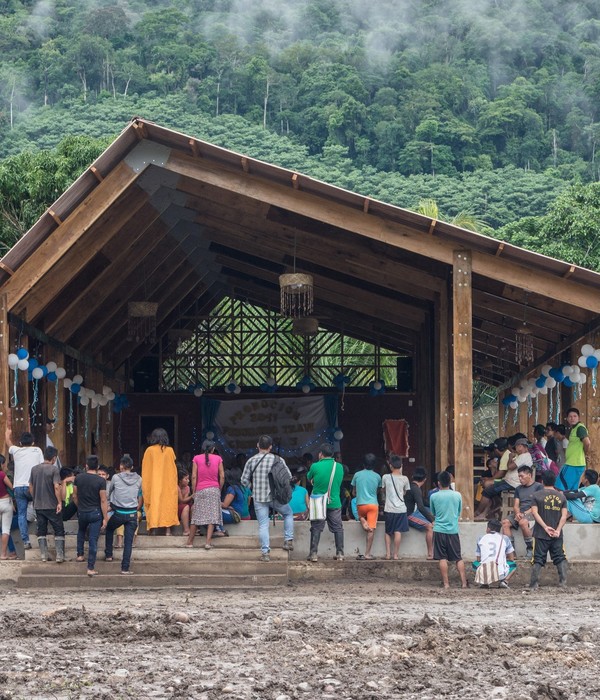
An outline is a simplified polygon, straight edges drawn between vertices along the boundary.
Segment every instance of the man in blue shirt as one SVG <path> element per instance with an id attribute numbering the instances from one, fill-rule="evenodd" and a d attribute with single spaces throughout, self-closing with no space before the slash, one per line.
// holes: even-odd
<path id="1" fill-rule="evenodd" d="M 459 493 L 450 489 L 451 481 L 451 475 L 447 472 L 441 472 L 438 477 L 440 490 L 432 495 L 430 501 L 430 508 L 435 519 L 433 529 L 434 537 L 433 541 L 434 559 L 439 561 L 439 565 L 443 587 L 449 589 L 448 570 L 448 561 L 456 562 L 457 570 L 460 576 L 462 588 L 468 588 L 464 563 L 462 559 L 459 531 L 459 519 L 462 509 L 462 497 Z"/>
<path id="2" fill-rule="evenodd" d="M 368 452 L 363 459 L 363 468 L 354 475 L 351 483 L 356 500 L 358 513 L 361 524 L 366 533 L 366 546 L 364 559 L 372 559 L 371 550 L 379 512 L 378 491 L 382 484 L 381 476 L 374 471 L 378 461 L 374 454 Z"/>

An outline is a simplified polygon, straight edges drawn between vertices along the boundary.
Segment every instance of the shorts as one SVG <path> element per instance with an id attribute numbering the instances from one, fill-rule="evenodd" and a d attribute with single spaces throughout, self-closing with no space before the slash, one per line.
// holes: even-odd
<path id="1" fill-rule="evenodd" d="M 357 507 L 359 518 L 365 518 L 369 527 L 372 529 L 376 529 L 379 512 L 379 506 L 376 504 L 365 504 L 363 505 L 358 505 Z"/>
<path id="2" fill-rule="evenodd" d="M 397 532 L 406 532 L 409 530 L 407 513 L 396 513 L 384 512 L 385 528 L 385 535 L 391 535 Z"/>
<path id="3" fill-rule="evenodd" d="M 433 545 L 433 556 L 434 560 L 445 560 L 453 562 L 462 560 L 461 546 L 459 534 L 454 532 L 453 534 L 436 532 L 434 530 Z"/>
<path id="4" fill-rule="evenodd" d="M 519 524 L 513 515 L 512 515 L 507 518 L 509 522 L 512 529 L 519 530 Z M 527 522 L 530 529 L 532 529 L 535 524 L 535 520 L 531 514 L 524 516 Z"/>
<path id="5" fill-rule="evenodd" d="M 417 510 L 415 510 L 412 514 L 408 516 L 408 520 L 409 526 L 420 531 L 428 530 L 428 525 L 431 525 L 430 521 Z"/>

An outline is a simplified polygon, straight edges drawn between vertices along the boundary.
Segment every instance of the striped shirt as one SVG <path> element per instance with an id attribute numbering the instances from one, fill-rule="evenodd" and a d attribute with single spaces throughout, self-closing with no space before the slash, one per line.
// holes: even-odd
<path id="1" fill-rule="evenodd" d="M 268 476 L 276 459 L 280 459 L 287 468 L 285 461 L 280 457 L 271 453 L 260 452 L 247 460 L 241 479 L 242 485 L 251 488 L 254 502 L 271 502 L 272 499 Z"/>

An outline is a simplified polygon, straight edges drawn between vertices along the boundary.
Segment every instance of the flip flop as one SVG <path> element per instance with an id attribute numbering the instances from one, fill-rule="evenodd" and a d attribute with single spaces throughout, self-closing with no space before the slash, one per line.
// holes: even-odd
<path id="1" fill-rule="evenodd" d="M 204 547 L 205 550 L 211 550 L 213 547 L 213 545 L 211 544 L 205 544 Z"/>
<path id="2" fill-rule="evenodd" d="M 98 576 L 98 571 L 94 570 L 92 571 L 88 571 L 87 574 L 88 577 L 93 577 Z"/>
<path id="3" fill-rule="evenodd" d="M 113 562 L 113 557 L 105 557 L 105 562 Z"/>
<path id="4" fill-rule="evenodd" d="M 78 556 L 76 559 L 76 562 L 84 562 L 85 560 L 86 559 L 82 556 Z"/>
<path id="5" fill-rule="evenodd" d="M 365 556 L 362 554 L 358 554 L 360 555 L 357 555 L 356 559 L 360 561 L 365 560 Z"/>

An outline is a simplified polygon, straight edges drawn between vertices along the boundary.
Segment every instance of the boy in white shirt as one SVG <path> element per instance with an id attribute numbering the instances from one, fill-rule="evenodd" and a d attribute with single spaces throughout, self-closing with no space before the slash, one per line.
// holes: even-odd
<path id="1" fill-rule="evenodd" d="M 391 473 L 383 476 L 382 481 L 382 488 L 385 494 L 384 516 L 385 528 L 386 560 L 392 559 L 392 536 L 394 540 L 393 551 L 393 559 L 398 561 L 402 532 L 408 531 L 409 527 L 408 523 L 407 508 L 404 498 L 406 492 L 410 490 L 410 484 L 408 478 L 402 474 L 402 459 L 396 455 L 391 455 L 388 462 Z"/>
<path id="2" fill-rule="evenodd" d="M 508 588 L 508 581 L 512 576 L 516 570 L 516 566 L 514 550 L 513 546 L 509 537 L 501 533 L 502 526 L 499 520 L 493 519 L 488 522 L 486 533 L 479 538 L 477 542 L 476 552 L 477 560 L 472 564 L 475 572 L 481 564 L 492 562 L 496 562 L 498 567 L 499 581 L 499 587 Z M 481 588 L 487 588 L 490 584 L 482 584 Z"/>

